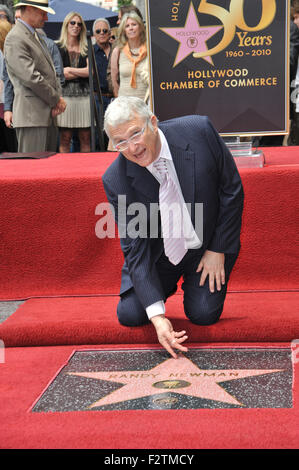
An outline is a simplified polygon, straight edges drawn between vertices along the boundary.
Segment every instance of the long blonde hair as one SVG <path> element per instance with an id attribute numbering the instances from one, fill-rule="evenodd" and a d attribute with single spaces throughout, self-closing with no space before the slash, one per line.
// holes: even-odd
<path id="1" fill-rule="evenodd" d="M 86 56 L 88 51 L 87 36 L 87 31 L 85 23 L 82 17 L 79 13 L 75 12 L 72 12 L 68 13 L 63 22 L 59 39 L 58 38 L 57 44 L 61 47 L 67 49 L 67 33 L 68 25 L 72 19 L 73 17 L 78 16 L 82 25 L 79 38 L 79 47 L 80 53 L 82 56 Z"/>
<path id="2" fill-rule="evenodd" d="M 125 33 L 125 29 L 126 23 L 129 18 L 135 21 L 139 24 L 140 28 L 140 40 L 143 45 L 146 41 L 146 32 L 145 27 L 143 21 L 139 15 L 134 11 L 130 11 L 132 12 L 127 13 L 123 16 L 120 24 L 118 30 L 118 40 L 117 44 L 120 49 L 121 49 L 125 46 L 128 41 L 128 40 Z"/>

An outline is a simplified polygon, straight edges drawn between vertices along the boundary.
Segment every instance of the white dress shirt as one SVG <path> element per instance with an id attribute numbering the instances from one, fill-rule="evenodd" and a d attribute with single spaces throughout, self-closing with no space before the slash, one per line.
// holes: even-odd
<path id="1" fill-rule="evenodd" d="M 188 238 L 185 238 L 185 247 L 188 249 L 197 248 L 201 246 L 201 242 L 198 237 L 195 231 L 192 223 L 191 218 L 184 200 L 180 185 L 178 179 L 173 161 L 167 141 L 162 131 L 158 128 L 159 135 L 161 142 L 161 149 L 157 159 L 157 161 L 160 157 L 166 159 L 167 169 L 169 174 L 173 179 L 177 186 L 182 206 L 183 214 L 183 226 L 184 234 L 188 234 Z M 157 315 L 165 314 L 165 305 L 163 300 L 160 300 L 151 305 L 146 308 L 146 312 L 149 319 Z M 152 163 L 146 167 L 153 175 L 157 179 L 160 184 L 161 181 L 160 176 L 158 172 L 155 168 L 153 163 Z"/>

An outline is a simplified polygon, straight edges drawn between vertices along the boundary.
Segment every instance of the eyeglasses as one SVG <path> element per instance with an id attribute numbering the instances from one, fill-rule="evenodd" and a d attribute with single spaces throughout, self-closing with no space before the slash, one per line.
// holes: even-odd
<path id="1" fill-rule="evenodd" d="M 144 127 L 139 131 L 135 133 L 129 138 L 118 143 L 114 145 L 115 150 L 119 151 L 123 151 L 127 149 L 129 147 L 130 143 L 134 143 L 135 144 L 139 142 L 145 131 L 147 124 L 147 122 Z"/>
<path id="2" fill-rule="evenodd" d="M 0 19 L 4 19 L 8 20 L 8 16 L 4 14 L 0 14 Z"/>
<path id="3" fill-rule="evenodd" d="M 103 33 L 103 34 L 107 34 L 108 33 L 108 29 L 98 29 L 94 31 L 96 32 L 94 33 L 98 34 Z"/>
<path id="4" fill-rule="evenodd" d="M 79 27 L 82 27 L 82 22 L 77 22 L 72 20 L 71 22 L 70 20 L 70 24 L 73 26 L 77 24 Z"/>

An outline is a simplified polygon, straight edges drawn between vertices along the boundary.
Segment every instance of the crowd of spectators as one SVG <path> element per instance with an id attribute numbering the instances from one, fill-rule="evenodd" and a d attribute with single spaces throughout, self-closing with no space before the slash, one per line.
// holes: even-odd
<path id="1" fill-rule="evenodd" d="M 32 22 L 32 32 L 40 44 L 50 53 L 60 85 L 61 94 L 65 104 L 64 110 L 51 115 L 59 131 L 57 139 L 57 151 L 64 153 L 71 151 L 90 152 L 90 145 L 91 125 L 89 75 L 87 31 L 85 21 L 78 12 L 70 12 L 63 21 L 59 38 L 55 41 L 47 37 L 42 28 L 34 27 Z M 6 36 L 18 20 L 22 20 L 22 12 L 29 8 L 33 8 L 34 2 L 31 2 L 31 7 L 27 7 L 21 4 L 16 6 L 14 15 L 6 5 L 0 5 L 0 103 L 0 152 L 30 151 L 31 149 L 21 145 L 20 140 L 21 134 L 16 133 L 13 124 L 15 120 L 13 115 L 15 92 L 11 78 L 14 74 L 13 66 L 11 66 L 11 77 L 4 56 L 4 44 Z M 113 89 L 111 78 L 111 59 L 113 49 L 117 42 L 118 27 L 112 31 L 108 18 L 99 18 L 94 21 L 92 39 L 101 92 L 101 101 L 104 113 L 112 98 L 117 95 L 117 91 Z M 120 7 L 118 18 L 118 26 L 123 16 L 133 11 L 139 21 L 137 30 L 142 28 L 142 60 L 146 57 L 145 27 L 142 16 L 138 8 L 133 5 Z M 136 67 L 139 81 L 139 56 L 136 65 L 134 56 L 130 66 L 136 78 Z M 49 13 L 48 2 L 39 2 L 38 12 Z M 96 104 L 99 111 L 100 102 L 95 92 Z M 14 83 L 19 83 L 21 77 L 16 74 Z M 35 151 L 50 150 L 46 148 L 35 148 Z M 136 84 L 132 84 L 132 94 L 136 89 Z M 144 96 L 148 94 L 145 86 Z M 7 51 L 8 59 L 11 55 Z M 129 20 L 133 24 L 135 20 Z M 41 7 L 45 3 L 45 8 Z"/>
<path id="2" fill-rule="evenodd" d="M 91 130 L 89 72 L 86 23 L 78 12 L 70 12 L 63 21 L 59 38 L 55 41 L 47 37 L 42 28 L 36 28 L 39 40 L 47 49 L 51 56 L 61 88 L 61 94 L 66 106 L 64 110 L 55 111 L 55 123 L 58 127 L 57 151 L 64 153 L 72 151 L 89 152 Z M 94 53 L 101 91 L 101 104 L 95 92 L 96 104 L 98 111 L 103 104 L 102 115 L 114 96 L 136 96 L 148 103 L 149 97 L 149 78 L 145 24 L 139 9 L 133 5 L 126 5 L 119 9 L 117 27 L 112 30 L 108 18 L 98 18 L 93 23 L 93 43 Z M 14 119 L 13 114 L 14 88 L 9 76 L 4 56 L 4 44 L 7 35 L 21 16 L 23 6 L 16 7 L 14 14 L 6 5 L 0 4 L 0 152 L 9 152 L 22 151 L 22 145 L 18 144 L 15 131 L 13 127 Z M 290 43 L 291 92 L 290 116 L 291 122 L 290 133 L 287 139 L 287 145 L 299 145 L 299 76 L 298 61 L 299 39 L 299 0 L 293 0 L 291 8 Z M 283 136 L 276 136 L 274 143 L 272 137 L 267 138 L 271 145 L 282 145 Z M 105 139 L 106 148 L 111 149 Z M 263 139 L 258 143 L 263 145 Z"/>

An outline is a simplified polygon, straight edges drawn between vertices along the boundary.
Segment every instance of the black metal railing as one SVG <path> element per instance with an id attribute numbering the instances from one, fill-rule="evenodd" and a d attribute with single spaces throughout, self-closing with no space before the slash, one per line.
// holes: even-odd
<path id="1" fill-rule="evenodd" d="M 99 150 L 102 152 L 106 152 L 103 125 L 104 121 L 103 104 L 100 82 L 96 63 L 95 59 L 94 50 L 91 39 L 92 35 L 89 30 L 87 33 L 88 51 L 89 80 L 90 94 L 90 103 L 91 125 L 91 152 L 95 152 L 97 140 L 96 139 L 96 135 L 98 135 L 98 140 Z M 99 104 L 99 108 L 97 107 L 96 102 L 96 97 L 98 98 Z"/>

